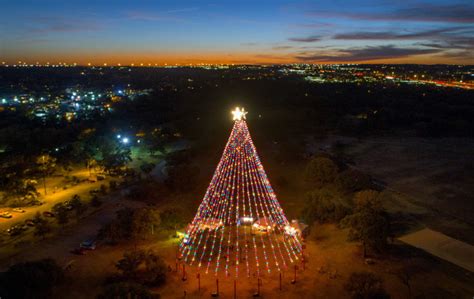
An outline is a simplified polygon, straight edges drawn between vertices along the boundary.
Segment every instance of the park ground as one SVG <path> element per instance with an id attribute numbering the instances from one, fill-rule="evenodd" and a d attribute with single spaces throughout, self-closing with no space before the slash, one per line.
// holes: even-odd
<path id="1" fill-rule="evenodd" d="M 447 235 L 472 244 L 472 227 L 462 216 L 464 207 L 473 208 L 464 196 L 472 188 L 466 176 L 468 156 L 471 152 L 465 144 L 454 145 L 447 150 L 435 141 L 385 139 L 349 140 L 345 154 L 353 159 L 354 166 L 366 171 L 383 184 L 392 197 L 385 205 L 389 212 L 400 216 L 407 226 L 397 237 L 427 227 L 440 231 Z M 422 251 L 395 240 L 391 251 L 383 256 L 373 256 L 373 263 L 368 264 L 363 257 L 360 245 L 347 241 L 347 231 L 338 228 L 334 225 L 319 225 L 315 224 L 306 242 L 307 262 L 304 267 L 300 264 L 296 284 L 289 283 L 293 278 L 292 268 L 282 273 L 283 284 L 280 292 L 278 273 L 262 276 L 261 298 L 348 298 L 343 286 L 351 273 L 363 270 L 373 272 L 382 277 L 386 289 L 393 298 L 408 298 L 408 289 L 394 273 L 401 267 L 415 260 L 427 269 L 412 279 L 412 295 L 427 298 L 471 298 L 474 293 L 474 274 Z M 74 222 L 45 240 L 31 239 L 17 243 L 14 248 L 15 254 L 0 256 L 1 271 L 16 262 L 52 257 L 64 266 L 68 266 L 72 279 L 68 284 L 55 291 L 59 298 L 93 298 L 101 291 L 105 278 L 117 272 L 115 265 L 125 251 L 137 248 L 155 250 L 171 268 L 165 285 L 151 291 L 161 294 L 163 298 L 183 298 L 185 290 L 188 298 L 209 298 L 211 293 L 215 291 L 215 277 L 202 275 L 201 292 L 197 292 L 197 281 L 195 269 L 187 268 L 188 279 L 183 283 L 181 271 L 175 272 L 177 240 L 171 232 L 161 232 L 153 240 L 128 242 L 113 246 L 103 245 L 83 256 L 74 255 L 69 252 L 82 241 L 93 236 L 102 225 L 114 217 L 116 211 L 124 206 L 139 207 L 144 203 L 126 200 L 119 191 L 105 197 L 102 206 L 79 221 Z M 287 165 L 271 162 L 272 156 L 263 148 L 260 155 L 272 183 L 279 176 L 284 176 L 288 183 L 281 186 L 274 183 L 279 200 L 289 219 L 297 218 L 301 212 L 305 189 L 301 178 L 304 161 Z M 217 148 L 198 157 L 195 163 L 202 166 L 198 187 L 192 193 L 172 195 L 159 203 L 159 207 L 179 207 L 184 210 L 186 219 L 191 219 L 202 197 L 222 150 Z M 256 290 L 255 278 L 238 278 L 237 286 L 239 298 L 249 298 Z M 220 298 L 232 298 L 234 279 L 222 277 L 220 281 Z M 464 179 L 441 182 L 438 178 L 447 177 L 454 173 Z M 449 192 L 440 193 L 440 188 L 458 191 L 452 197 Z M 324 148 L 329 143 L 325 140 L 320 142 L 319 147 Z M 438 156 L 442 150 L 444 161 Z M 92 183 L 89 188 L 97 188 Z M 449 150 L 453 155 L 445 154 Z"/>

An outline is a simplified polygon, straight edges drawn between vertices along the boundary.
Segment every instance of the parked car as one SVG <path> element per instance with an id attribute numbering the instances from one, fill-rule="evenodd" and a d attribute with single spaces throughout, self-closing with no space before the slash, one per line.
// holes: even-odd
<path id="1" fill-rule="evenodd" d="M 20 234 L 25 230 L 28 228 L 22 225 L 15 225 L 6 230 L 6 232 L 11 236 L 15 236 Z"/>
<path id="2" fill-rule="evenodd" d="M 96 242 L 91 240 L 86 240 L 88 241 L 85 241 L 80 244 L 80 248 L 86 249 L 89 250 L 95 250 L 96 248 Z"/>
<path id="3" fill-rule="evenodd" d="M 43 212 L 43 216 L 48 217 L 55 217 L 54 213 L 48 211 L 44 211 L 46 212 Z"/>
<path id="4" fill-rule="evenodd" d="M 71 202 L 70 200 L 66 200 L 63 204 L 64 204 L 64 207 L 68 210 L 72 210 L 73 208 L 72 204 L 71 206 Z"/>
<path id="5" fill-rule="evenodd" d="M 87 252 L 88 251 L 84 248 L 78 247 L 80 248 L 76 248 L 72 250 L 71 249 L 71 253 L 77 255 L 85 255 Z"/>
<path id="6" fill-rule="evenodd" d="M 25 221 L 25 225 L 32 227 L 36 225 L 36 224 L 32 219 L 28 219 L 26 220 Z"/>
<path id="7" fill-rule="evenodd" d="M 11 213 L 7 212 L 0 212 L 0 218 L 11 218 L 13 217 Z"/>
<path id="8" fill-rule="evenodd" d="M 20 208 L 13 208 L 12 211 L 18 213 L 25 213 L 25 210 L 24 210 Z"/>

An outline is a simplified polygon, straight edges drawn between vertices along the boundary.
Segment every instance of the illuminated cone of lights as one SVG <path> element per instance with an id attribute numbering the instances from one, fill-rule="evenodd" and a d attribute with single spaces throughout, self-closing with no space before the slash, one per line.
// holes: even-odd
<path id="1" fill-rule="evenodd" d="M 246 112 L 238 108 L 233 112 L 235 122 L 225 149 L 201 204 L 180 245 L 180 251 L 185 262 L 200 268 L 206 273 L 212 272 L 217 275 L 222 270 L 227 276 L 232 275 L 238 276 L 242 271 L 246 276 L 254 275 L 259 276 L 264 273 L 283 270 L 300 258 L 302 249 L 300 241 L 299 232 L 292 227 L 285 216 L 268 179 L 251 138 L 245 119 Z"/>

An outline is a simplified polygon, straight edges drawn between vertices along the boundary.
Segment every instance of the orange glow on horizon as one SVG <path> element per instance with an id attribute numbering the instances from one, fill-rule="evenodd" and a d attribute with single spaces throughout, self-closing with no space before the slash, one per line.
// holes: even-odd
<path id="1" fill-rule="evenodd" d="M 194 53 L 189 54 L 185 53 L 178 53 L 174 54 L 166 53 L 163 54 L 159 53 L 154 54 L 144 53 L 99 53 L 95 55 L 85 55 L 82 53 L 72 53 L 53 55 L 55 56 L 37 54 L 26 57 L 5 57 L 2 61 L 7 65 L 16 65 L 20 64 L 29 65 L 44 65 L 48 64 L 53 65 L 65 64 L 69 65 L 90 66 L 137 66 L 144 67 L 167 66 L 179 66 L 207 64 L 223 64 L 228 65 L 237 64 L 260 64 L 264 65 L 275 64 L 303 63 L 322 64 L 402 64 L 470 64 L 473 62 L 456 60 L 452 58 L 442 57 L 434 55 L 421 55 L 402 58 L 356 61 L 339 60 L 329 61 L 304 61 L 298 60 L 290 54 L 284 55 L 278 55 L 274 53 L 263 54 L 261 53 Z"/>

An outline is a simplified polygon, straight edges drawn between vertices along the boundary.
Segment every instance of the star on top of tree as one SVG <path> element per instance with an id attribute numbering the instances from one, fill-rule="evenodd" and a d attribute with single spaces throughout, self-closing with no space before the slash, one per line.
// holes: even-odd
<path id="1" fill-rule="evenodd" d="M 239 121 L 243 119 L 246 119 L 246 115 L 247 113 L 244 108 L 237 107 L 236 109 L 231 112 L 233 115 L 233 120 L 235 121 Z"/>

